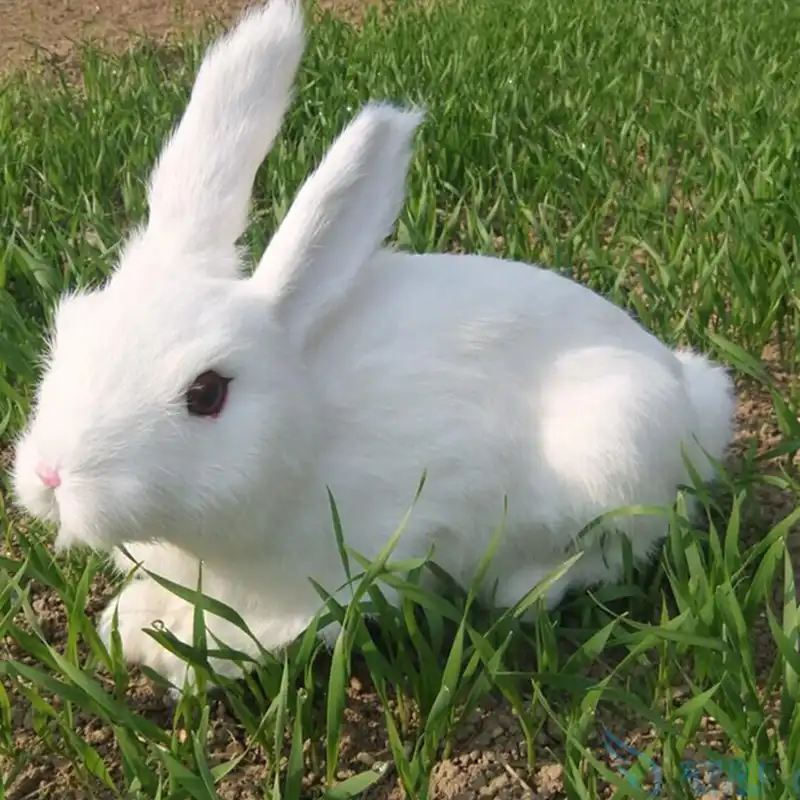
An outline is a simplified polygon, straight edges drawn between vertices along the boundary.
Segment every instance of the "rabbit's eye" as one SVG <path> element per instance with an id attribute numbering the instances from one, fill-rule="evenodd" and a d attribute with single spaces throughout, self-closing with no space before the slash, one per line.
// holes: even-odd
<path id="1" fill-rule="evenodd" d="M 223 377 L 211 369 L 198 376 L 189 388 L 186 395 L 186 402 L 189 413 L 194 416 L 205 417 L 216 417 L 221 411 L 227 398 L 228 388 L 231 379 Z"/>

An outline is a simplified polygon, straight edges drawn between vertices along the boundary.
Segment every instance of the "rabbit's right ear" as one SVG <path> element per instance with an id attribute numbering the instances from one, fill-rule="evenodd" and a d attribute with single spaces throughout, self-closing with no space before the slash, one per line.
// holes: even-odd
<path id="1" fill-rule="evenodd" d="M 305 45 L 303 19 L 297 0 L 272 0 L 265 6 L 246 13 L 233 29 L 209 48 L 197 75 L 186 111 L 164 149 L 152 173 L 148 197 L 150 214 L 146 233 L 196 248 L 232 245 L 246 228 L 251 189 L 256 172 L 275 139 L 292 95 L 292 87 Z"/>
<path id="2" fill-rule="evenodd" d="M 360 271 L 390 233 L 405 200 L 405 181 L 413 149 L 413 137 L 424 116 L 420 111 L 402 110 L 388 105 L 374 103 L 366 106 L 335 141 L 316 170 L 303 185 L 261 259 L 251 280 L 256 290 L 266 295 L 275 309 L 279 321 L 298 343 L 308 341 L 331 313 L 336 313 L 358 280 Z"/>

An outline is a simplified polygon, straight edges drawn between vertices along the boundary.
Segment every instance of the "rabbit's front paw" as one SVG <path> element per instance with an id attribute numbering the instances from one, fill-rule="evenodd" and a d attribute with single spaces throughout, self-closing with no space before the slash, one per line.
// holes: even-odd
<path id="1" fill-rule="evenodd" d="M 193 609 L 191 605 L 169 592 L 154 581 L 148 578 L 132 581 L 111 601 L 101 614 L 98 624 L 98 632 L 106 647 L 110 648 L 115 610 L 117 611 L 117 629 L 120 637 L 123 657 L 127 663 L 144 665 L 154 670 L 180 690 L 192 675 L 186 663 L 165 648 L 144 631 L 145 628 L 164 627 L 183 643 L 191 644 L 193 640 Z"/>

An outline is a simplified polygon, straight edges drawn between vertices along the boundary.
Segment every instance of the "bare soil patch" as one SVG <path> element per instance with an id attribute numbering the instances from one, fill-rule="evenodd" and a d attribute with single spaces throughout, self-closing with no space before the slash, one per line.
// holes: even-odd
<path id="1" fill-rule="evenodd" d="M 168 38 L 178 30 L 197 29 L 210 21 L 229 22 L 244 8 L 254 4 L 254 0 L 181 0 L 166 2 L 159 0 L 23 0 L 0 0 L 0 18 L 3 22 L 3 33 L 0 39 L 0 72 L 24 68 L 37 51 L 56 61 L 64 61 L 81 42 L 93 41 L 109 47 L 124 47 L 134 36 L 141 35 L 157 39 Z M 317 0 L 320 10 L 330 10 L 349 20 L 357 20 L 368 6 L 381 4 L 382 0 Z"/>

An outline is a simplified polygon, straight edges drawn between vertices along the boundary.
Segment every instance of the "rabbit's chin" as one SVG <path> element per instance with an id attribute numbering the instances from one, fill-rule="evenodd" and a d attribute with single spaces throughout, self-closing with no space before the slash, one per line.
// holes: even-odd
<path id="1" fill-rule="evenodd" d="M 94 535 L 89 531 L 76 529 L 64 526 L 59 526 L 54 543 L 55 550 L 59 553 L 63 553 L 74 548 L 85 547 L 104 552 L 110 552 L 116 545 L 109 542 L 107 538 Z"/>
<path id="2" fill-rule="evenodd" d="M 127 541 L 140 538 L 132 534 L 132 525 L 124 523 L 126 519 L 121 508 L 114 513 L 109 509 L 88 503 L 86 497 L 78 497 L 66 493 L 54 508 L 52 521 L 56 522 L 57 530 L 54 547 L 59 552 L 82 547 L 108 553 Z"/>
<path id="3" fill-rule="evenodd" d="M 89 527 L 78 527 L 67 525 L 59 525 L 54 543 L 54 548 L 59 554 L 70 550 L 80 548 L 88 548 L 102 552 L 111 552 L 123 541 L 104 533 L 100 533 Z"/>

